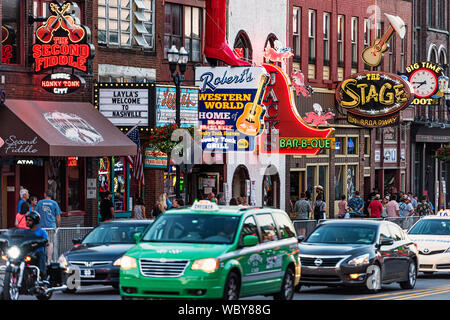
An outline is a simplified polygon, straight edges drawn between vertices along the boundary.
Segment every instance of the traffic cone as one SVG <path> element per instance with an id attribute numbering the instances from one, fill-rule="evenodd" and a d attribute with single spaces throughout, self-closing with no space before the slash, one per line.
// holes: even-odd
<path id="1" fill-rule="evenodd" d="M 226 0 L 206 0 L 206 25 L 205 46 L 204 53 L 208 61 L 220 60 L 232 66 L 250 66 L 251 64 L 236 57 L 234 53 L 228 45 L 226 41 Z"/>

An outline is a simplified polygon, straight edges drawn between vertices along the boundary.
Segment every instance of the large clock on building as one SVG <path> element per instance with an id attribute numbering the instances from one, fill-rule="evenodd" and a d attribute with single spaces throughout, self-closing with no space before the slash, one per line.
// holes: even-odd
<path id="1" fill-rule="evenodd" d="M 424 68 L 420 68 L 411 73 L 410 78 L 409 76 L 409 81 L 414 90 L 414 95 L 418 98 L 427 98 L 431 96 L 435 93 L 438 86 L 438 80 L 436 75 L 433 71 Z"/>

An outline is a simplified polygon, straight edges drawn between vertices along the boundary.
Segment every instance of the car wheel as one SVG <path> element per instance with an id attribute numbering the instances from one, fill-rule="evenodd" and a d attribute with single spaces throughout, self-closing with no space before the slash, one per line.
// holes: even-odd
<path id="1" fill-rule="evenodd" d="M 293 296 L 294 296 L 295 288 L 294 282 L 295 280 L 295 276 L 294 272 L 291 267 L 288 267 L 285 272 L 280 292 L 274 295 L 274 299 L 279 300 L 292 300 Z"/>
<path id="2" fill-rule="evenodd" d="M 408 271 L 408 277 L 407 281 L 401 282 L 399 283 L 402 289 L 412 289 L 415 287 L 417 276 L 417 272 L 416 265 L 414 262 L 410 262 L 409 264 Z"/>
<path id="3" fill-rule="evenodd" d="M 225 284 L 223 296 L 223 300 L 237 300 L 239 299 L 240 289 L 240 282 L 239 277 L 237 273 L 233 271 L 231 271 L 228 275 Z"/>
<path id="4" fill-rule="evenodd" d="M 366 289 L 371 293 L 377 293 L 381 288 L 382 277 L 381 274 L 381 268 L 376 264 L 368 267 L 367 272 L 368 277 L 366 281 Z"/>

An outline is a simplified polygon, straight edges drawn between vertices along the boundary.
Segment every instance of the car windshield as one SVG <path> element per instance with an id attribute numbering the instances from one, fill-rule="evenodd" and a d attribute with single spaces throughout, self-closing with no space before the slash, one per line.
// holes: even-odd
<path id="1" fill-rule="evenodd" d="M 102 224 L 94 229 L 83 239 L 82 244 L 88 245 L 95 244 L 135 244 L 134 233 L 143 233 L 147 225 L 143 224 L 125 224 L 121 225 L 115 224 Z"/>
<path id="2" fill-rule="evenodd" d="M 450 235 L 450 220 L 446 219 L 423 219 L 418 221 L 408 233 L 410 234 L 423 235 Z"/>
<path id="3" fill-rule="evenodd" d="M 240 216 L 225 215 L 197 214 L 165 214 L 155 221 L 143 237 L 142 241 L 161 242 L 192 243 L 225 244 L 229 244 L 233 242 L 235 237 Z"/>
<path id="4" fill-rule="evenodd" d="M 375 242 L 377 231 L 377 226 L 344 225 L 322 224 L 309 235 L 309 237 L 303 242 L 310 243 L 339 244 L 371 244 Z"/>

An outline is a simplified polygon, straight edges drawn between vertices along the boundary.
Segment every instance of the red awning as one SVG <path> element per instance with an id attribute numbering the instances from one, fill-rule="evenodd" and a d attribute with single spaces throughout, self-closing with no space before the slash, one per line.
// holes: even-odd
<path id="1" fill-rule="evenodd" d="M 0 105 L 0 144 L 4 143 L 0 148 L 0 156 L 71 156 L 90 157 L 136 155 L 137 149 L 135 144 L 89 103 L 52 101 L 20 100 L 14 100 L 8 99 L 4 105 Z"/>

